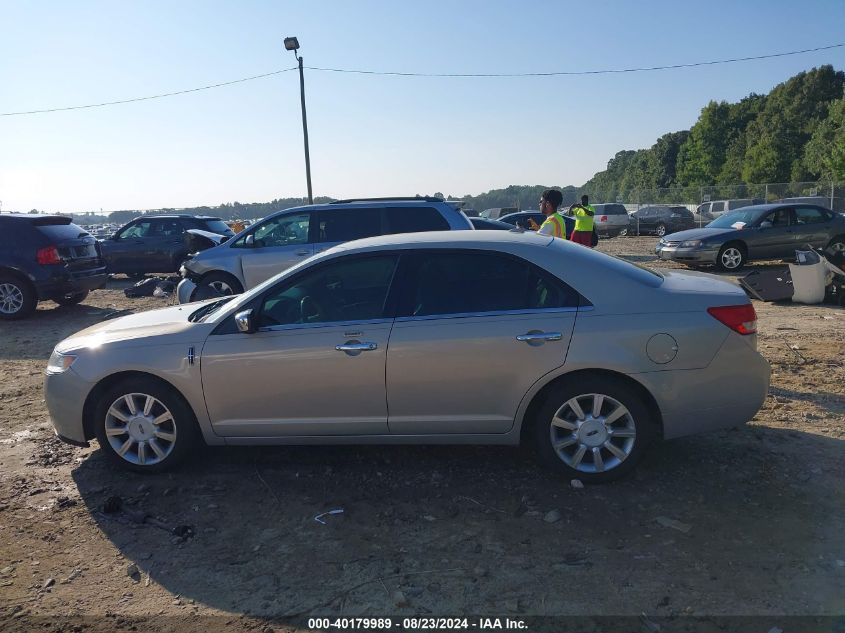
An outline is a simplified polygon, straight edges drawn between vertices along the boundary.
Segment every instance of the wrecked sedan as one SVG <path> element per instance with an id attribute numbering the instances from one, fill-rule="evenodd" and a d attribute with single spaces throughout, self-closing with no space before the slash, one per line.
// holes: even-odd
<path id="1" fill-rule="evenodd" d="M 714 263 L 720 270 L 733 271 L 741 269 L 750 260 L 794 258 L 796 249 L 805 248 L 807 244 L 817 248 L 825 248 L 839 252 L 845 250 L 845 217 L 819 206 L 781 203 L 750 206 L 724 214 L 704 227 L 673 233 L 662 238 L 654 250 L 660 259 L 677 261 L 692 266 Z"/>
<path id="2" fill-rule="evenodd" d="M 135 314 L 98 324 L 57 344 L 46 371 L 45 396 L 56 433 L 67 442 L 85 445 L 94 438 L 112 461 L 134 471 L 160 471 L 189 456 L 196 444 L 529 444 L 546 465 L 565 476 L 592 482 L 608 481 L 631 471 L 650 442 L 743 424 L 756 414 L 766 395 L 771 370 L 756 348 L 756 314 L 740 287 L 713 276 L 694 272 L 654 272 L 561 239 L 507 230 L 400 234 L 349 242 L 312 257 L 240 295 Z"/>

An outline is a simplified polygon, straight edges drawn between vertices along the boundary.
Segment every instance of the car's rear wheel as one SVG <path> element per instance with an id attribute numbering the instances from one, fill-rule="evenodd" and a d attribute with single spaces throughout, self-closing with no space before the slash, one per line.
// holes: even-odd
<path id="1" fill-rule="evenodd" d="M 654 434 L 648 408 L 636 390 L 621 380 L 601 376 L 584 376 L 564 383 L 549 394 L 534 420 L 533 433 L 537 451 L 544 465 L 568 478 L 576 478 L 588 483 L 604 483 L 623 476 L 634 468 Z"/>
<path id="2" fill-rule="evenodd" d="M 740 244 L 734 243 L 730 243 L 723 246 L 720 250 L 717 257 L 717 267 L 724 271 L 735 271 L 741 269 L 746 262 L 746 253 L 745 248 Z"/>
<path id="3" fill-rule="evenodd" d="M 198 288 L 204 288 L 213 292 L 213 296 L 225 296 L 243 293 L 243 288 L 239 281 L 234 277 L 226 273 L 214 272 L 204 276 L 198 286 Z"/>
<path id="4" fill-rule="evenodd" d="M 628 235 L 629 234 L 627 228 L 624 228 L 619 231 L 618 235 L 624 237 Z"/>
<path id="5" fill-rule="evenodd" d="M 159 472 L 175 466 L 186 458 L 192 448 L 198 443 L 199 435 L 196 420 L 190 408 L 174 389 L 156 379 L 141 377 L 122 380 L 102 394 L 95 412 L 96 435 L 101 448 L 113 462 L 126 469 L 138 472 Z"/>
<path id="6" fill-rule="evenodd" d="M 56 303 L 62 306 L 70 306 L 78 304 L 87 298 L 89 292 L 88 290 L 65 295 L 53 299 Z"/>
<path id="7" fill-rule="evenodd" d="M 34 290 L 30 284 L 16 275 L 4 273 L 0 273 L 0 319 L 7 320 L 14 320 L 24 318 L 32 314 L 37 306 L 37 298 Z"/>
<path id="8" fill-rule="evenodd" d="M 664 237 L 666 234 L 666 226 L 663 224 L 658 224 L 655 230 L 657 236 L 660 237 Z"/>

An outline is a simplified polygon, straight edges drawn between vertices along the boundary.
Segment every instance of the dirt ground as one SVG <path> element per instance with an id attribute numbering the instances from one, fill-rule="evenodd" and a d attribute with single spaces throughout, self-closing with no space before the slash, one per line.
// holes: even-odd
<path id="1" fill-rule="evenodd" d="M 790 615 L 845 615 L 845 311 L 834 307 L 754 303 L 759 315 L 760 349 L 773 368 L 772 385 L 764 407 L 748 427 L 653 446 L 634 476 L 615 484 L 578 489 L 548 476 L 519 449 L 483 447 L 305 447 L 204 449 L 188 466 L 171 474 L 140 476 L 111 469 L 96 448 L 73 448 L 54 439 L 42 396 L 42 371 L 53 346 L 63 337 L 121 311 L 140 311 L 168 304 L 169 298 L 125 299 L 125 280 L 115 280 L 77 307 L 61 309 L 48 301 L 29 320 L 0 326 L 0 629 L 13 630 L 64 622 L 83 615 L 94 618 L 81 628 L 152 626 L 158 615 L 185 628 L 207 628 L 205 616 L 216 616 L 214 629 L 284 629 L 299 616 L 380 614 L 407 615 L 646 615 L 670 623 L 678 616 L 767 616 L 755 630 L 767 631 Z M 654 238 L 619 238 L 601 242 L 600 249 L 652 266 Z M 121 511 L 107 513 L 110 497 L 121 497 Z M 319 523 L 314 516 L 342 508 Z"/>

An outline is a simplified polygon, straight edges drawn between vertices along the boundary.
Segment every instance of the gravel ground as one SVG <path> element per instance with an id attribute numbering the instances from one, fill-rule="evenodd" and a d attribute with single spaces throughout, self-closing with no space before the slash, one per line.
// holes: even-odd
<path id="1" fill-rule="evenodd" d="M 83 621 L 86 629 L 160 628 L 162 621 L 200 631 L 214 615 L 214 628 L 267 630 L 267 617 L 284 629 L 299 615 L 419 614 L 640 615 L 659 618 L 755 615 L 776 626 L 788 615 L 845 615 L 845 465 L 842 460 L 845 437 L 845 311 L 835 307 L 758 303 L 760 349 L 773 367 L 772 387 L 762 410 L 748 427 L 655 445 L 633 477 L 611 485 L 578 489 L 546 475 L 520 449 L 480 447 L 301 447 L 205 449 L 186 467 L 169 475 L 141 476 L 112 470 L 96 448 L 73 448 L 54 440 L 42 397 L 42 370 L 52 348 L 61 338 L 123 310 L 140 311 L 166 305 L 169 299 L 125 299 L 126 280 L 115 280 L 77 307 L 63 309 L 46 302 L 30 320 L 0 325 L 0 629 L 11 630 Z M 655 238 L 619 238 L 601 242 L 600 249 L 652 266 Z M 333 509 L 344 509 L 318 523 L 313 517 Z M 110 511 L 114 496 L 123 500 L 120 511 Z"/>

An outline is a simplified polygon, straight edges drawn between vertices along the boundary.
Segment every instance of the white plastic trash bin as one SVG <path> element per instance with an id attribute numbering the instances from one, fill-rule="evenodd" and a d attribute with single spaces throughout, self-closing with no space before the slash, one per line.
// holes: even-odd
<path id="1" fill-rule="evenodd" d="M 808 304 L 817 304 L 823 302 L 825 295 L 827 268 L 822 261 L 817 263 L 801 265 L 790 264 L 789 267 L 793 285 L 793 291 L 792 302 Z"/>

